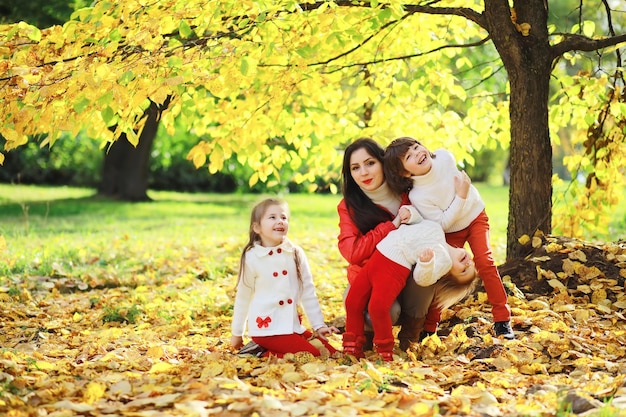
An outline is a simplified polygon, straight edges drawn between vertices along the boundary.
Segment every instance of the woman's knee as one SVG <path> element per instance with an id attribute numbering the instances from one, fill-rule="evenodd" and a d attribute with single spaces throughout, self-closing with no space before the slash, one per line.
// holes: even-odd
<path id="1" fill-rule="evenodd" d="M 401 308 L 400 303 L 396 300 L 395 300 L 391 307 L 390 311 L 390 315 L 392 323 L 395 324 L 397 323 L 401 313 Z"/>

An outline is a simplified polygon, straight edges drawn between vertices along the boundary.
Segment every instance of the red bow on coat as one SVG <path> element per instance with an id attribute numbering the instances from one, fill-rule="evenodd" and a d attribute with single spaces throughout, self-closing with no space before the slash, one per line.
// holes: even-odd
<path id="1" fill-rule="evenodd" d="M 270 322 L 271 322 L 271 318 L 268 316 L 263 319 L 261 317 L 257 317 L 256 320 L 258 328 L 268 327 Z"/>

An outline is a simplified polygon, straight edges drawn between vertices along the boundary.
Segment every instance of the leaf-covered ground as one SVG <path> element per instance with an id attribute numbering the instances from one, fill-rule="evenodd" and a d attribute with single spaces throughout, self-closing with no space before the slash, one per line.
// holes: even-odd
<path id="1" fill-rule="evenodd" d="M 219 274 L 207 269 L 200 251 L 189 245 L 162 258 L 157 253 L 130 266 L 132 279 L 120 280 L 111 260 L 123 242 L 110 242 L 103 256 L 78 255 L 89 267 L 81 274 L 65 272 L 63 264 L 55 265 L 47 276 L 30 276 L 17 285 L 0 288 L 2 326 L 0 334 L 0 413 L 9 416 L 213 416 L 351 416 L 355 415 L 504 416 L 626 415 L 626 294 L 624 284 L 626 273 L 626 246 L 623 241 L 601 247 L 551 237 L 529 241 L 529 257 L 500 266 L 509 294 L 517 340 L 507 341 L 492 337 L 490 307 L 482 290 L 445 313 L 439 335 L 398 354 L 394 363 L 383 363 L 372 353 L 359 362 L 343 356 L 311 358 L 304 355 L 263 359 L 239 356 L 228 347 L 234 270 L 226 266 Z M 341 297 L 345 280 L 333 246 L 321 241 L 309 252 L 323 309 L 328 320 L 341 326 L 343 316 Z M 226 243 L 220 248 L 226 257 L 212 260 L 217 264 L 236 265 L 237 246 Z M 331 342 L 339 348 L 341 339 L 337 335 Z"/>

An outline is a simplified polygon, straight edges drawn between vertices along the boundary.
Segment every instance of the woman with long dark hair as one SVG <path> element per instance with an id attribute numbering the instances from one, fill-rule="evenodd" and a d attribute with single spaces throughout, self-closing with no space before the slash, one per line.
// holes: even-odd
<path id="1" fill-rule="evenodd" d="M 345 148 L 342 170 L 342 190 L 343 198 L 338 205 L 339 223 L 338 249 L 348 263 L 347 276 L 349 285 L 374 252 L 377 244 L 390 232 L 398 228 L 400 224 L 407 221 L 398 214 L 401 206 L 410 204 L 407 194 L 399 195 L 393 192 L 386 183 L 383 168 L 384 149 L 375 141 L 369 138 L 359 138 Z M 422 333 L 424 318 L 435 292 L 435 285 L 428 287 L 420 287 L 410 278 L 404 289 L 390 310 L 392 323 L 402 325 L 398 337 L 401 349 L 406 350 L 411 343 L 421 340 L 427 333 Z M 366 328 L 365 340 L 355 341 L 361 345 L 365 344 L 365 349 L 371 348 L 372 328 Z"/>

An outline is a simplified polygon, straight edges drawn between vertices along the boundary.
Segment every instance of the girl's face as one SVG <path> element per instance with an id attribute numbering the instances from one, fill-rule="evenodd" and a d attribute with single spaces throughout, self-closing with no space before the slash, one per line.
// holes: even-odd
<path id="1" fill-rule="evenodd" d="M 360 188 L 366 191 L 373 191 L 379 188 L 385 181 L 382 162 L 370 155 L 365 148 L 361 148 L 354 151 L 350 156 L 350 172 L 352 177 Z"/>
<path id="2" fill-rule="evenodd" d="M 449 252 L 452 259 L 452 267 L 449 273 L 461 284 L 465 284 L 470 282 L 476 277 L 476 270 L 470 254 L 463 248 L 456 248 L 449 246 Z"/>
<path id="3" fill-rule="evenodd" d="M 267 247 L 272 247 L 281 244 L 288 232 L 289 225 L 288 222 L 288 213 L 285 207 L 280 205 L 269 205 L 261 217 L 259 223 L 254 223 L 253 228 L 254 232 L 258 234 L 261 240 L 261 245 Z"/>
<path id="4" fill-rule="evenodd" d="M 407 151 L 402 162 L 403 167 L 408 174 L 405 176 L 419 176 L 424 175 L 430 171 L 432 167 L 432 159 L 427 148 L 420 144 L 416 143 Z"/>

